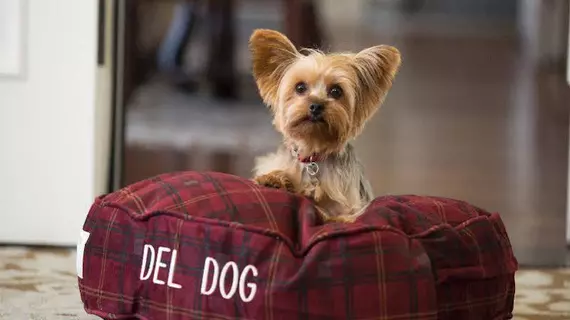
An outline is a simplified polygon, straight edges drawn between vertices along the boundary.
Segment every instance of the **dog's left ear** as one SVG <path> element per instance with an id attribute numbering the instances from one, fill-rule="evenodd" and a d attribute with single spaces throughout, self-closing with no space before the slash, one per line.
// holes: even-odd
<path id="1" fill-rule="evenodd" d="M 249 46 L 252 57 L 253 74 L 261 96 L 265 103 L 274 107 L 277 103 L 277 93 L 280 81 L 289 66 L 297 59 L 299 54 L 296 48 L 286 36 L 274 30 L 260 29 L 254 31 L 249 42 Z"/>
<path id="2" fill-rule="evenodd" d="M 383 101 L 387 93 L 392 86 L 392 82 L 401 64 L 401 58 L 399 50 L 394 47 L 386 45 L 380 45 L 365 49 L 354 55 L 354 64 L 358 79 L 359 87 L 357 109 L 355 113 L 355 118 L 356 126 L 360 130 L 364 124 L 378 108 Z"/>

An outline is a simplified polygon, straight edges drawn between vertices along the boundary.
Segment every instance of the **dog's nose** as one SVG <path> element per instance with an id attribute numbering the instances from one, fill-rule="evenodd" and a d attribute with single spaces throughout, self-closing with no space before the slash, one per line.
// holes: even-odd
<path id="1" fill-rule="evenodd" d="M 311 114 L 314 115 L 318 115 L 322 113 L 324 107 L 322 104 L 314 103 L 310 105 L 309 109 Z"/>

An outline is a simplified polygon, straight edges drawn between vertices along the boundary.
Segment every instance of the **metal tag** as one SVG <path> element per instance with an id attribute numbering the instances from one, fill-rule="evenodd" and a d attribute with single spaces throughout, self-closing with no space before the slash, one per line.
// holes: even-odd
<path id="1" fill-rule="evenodd" d="M 319 167 L 317 163 L 316 162 L 312 162 L 308 164 L 307 163 L 306 170 L 307 168 L 307 173 L 311 176 L 315 176 L 318 172 L 319 171 Z"/>

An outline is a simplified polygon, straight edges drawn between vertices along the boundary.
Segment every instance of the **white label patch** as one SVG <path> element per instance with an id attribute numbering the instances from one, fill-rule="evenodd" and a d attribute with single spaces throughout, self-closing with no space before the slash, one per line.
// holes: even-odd
<path id="1" fill-rule="evenodd" d="M 90 235 L 91 234 L 83 230 L 81 230 L 79 238 L 77 245 L 76 260 L 76 268 L 77 274 L 79 278 L 83 279 L 83 263 L 84 249 Z"/>

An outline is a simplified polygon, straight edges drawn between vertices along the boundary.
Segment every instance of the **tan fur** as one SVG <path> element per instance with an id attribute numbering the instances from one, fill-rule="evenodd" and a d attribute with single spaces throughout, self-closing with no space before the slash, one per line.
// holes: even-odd
<path id="1" fill-rule="evenodd" d="M 353 149 L 349 142 L 358 136 L 366 123 L 379 108 L 392 84 L 401 62 L 399 52 L 396 48 L 385 45 L 371 47 L 356 53 L 336 53 L 326 54 L 320 51 L 306 49 L 300 52 L 295 47 L 283 34 L 272 30 L 256 30 L 251 37 L 250 46 L 253 62 L 253 74 L 262 99 L 270 108 L 274 116 L 273 125 L 284 137 L 283 143 L 276 152 L 257 158 L 254 170 L 254 180 L 259 184 L 275 188 L 281 188 L 310 197 L 314 200 L 325 221 L 352 221 L 361 212 L 374 196 Z M 291 151 L 298 150 L 299 155 L 304 158 L 316 153 L 326 158 L 318 163 L 319 168 L 317 185 L 310 180 L 305 167 Z M 309 106 L 313 103 L 324 104 L 323 122 L 307 121 Z M 329 91 L 334 85 L 342 88 L 342 95 L 336 100 Z M 296 85 L 303 82 L 308 90 L 301 94 L 295 91 Z"/>

